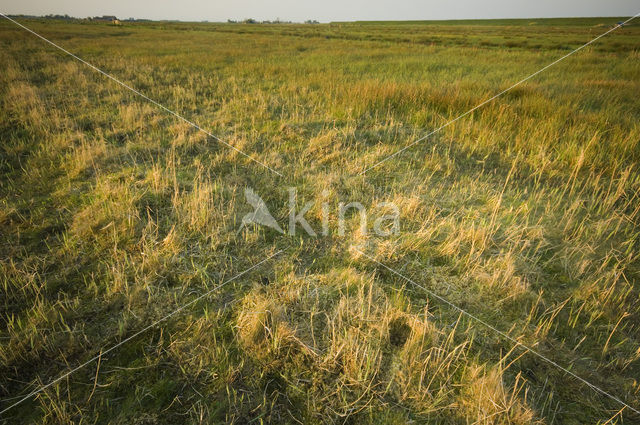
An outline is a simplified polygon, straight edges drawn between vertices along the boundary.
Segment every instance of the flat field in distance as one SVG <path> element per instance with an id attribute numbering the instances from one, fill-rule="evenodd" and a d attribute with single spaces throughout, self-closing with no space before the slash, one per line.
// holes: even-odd
<path id="1" fill-rule="evenodd" d="M 80 365 L 87 364 L 0 415 L 3 423 L 68 423 L 605 424 L 640 423 L 640 338 L 640 21 L 619 29 L 361 176 L 362 171 L 602 33 L 623 18 L 489 21 L 332 23 L 319 25 L 178 23 L 158 22 L 111 24 L 15 18 L 23 24 L 202 127 L 281 174 L 277 174 L 215 140 L 3 18 L 0 27 L 0 411 Z M 260 195 L 283 228 L 288 221 L 288 187 L 296 187 L 298 207 L 314 202 L 306 217 L 318 236 L 308 236 L 299 226 L 294 237 L 255 225 L 238 230 L 251 207 L 245 200 L 245 187 Z M 385 238 L 359 229 L 359 215 L 350 209 L 344 237 L 337 233 L 338 203 L 356 201 L 374 211 L 384 202 L 394 202 L 400 209 L 400 233 Z M 211 294 L 138 335 L 146 327 L 211 290 Z M 330 234 L 320 235 L 323 201 L 328 205 Z M 279 250 L 285 251 L 240 276 L 235 277 Z M 476 317 L 462 314 L 443 299 Z"/>

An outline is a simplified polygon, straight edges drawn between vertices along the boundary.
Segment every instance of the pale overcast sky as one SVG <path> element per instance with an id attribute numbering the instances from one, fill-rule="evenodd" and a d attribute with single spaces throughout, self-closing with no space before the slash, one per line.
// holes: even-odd
<path id="1" fill-rule="evenodd" d="M 452 19 L 517 18 L 610 16 L 630 16 L 640 12 L 640 0 L 486 0 L 482 1 L 468 0 L 318 0 L 196 0 L 171 1 L 137 0 L 57 0 L 0 0 L 0 12 L 7 14 L 67 14 L 78 17 L 101 15 L 115 15 L 121 19 L 131 17 L 135 18 L 224 21 L 229 18 L 239 20 L 247 18 L 262 20 L 285 20 L 300 21 L 315 19 L 323 22 L 346 20 L 411 20 Z"/>

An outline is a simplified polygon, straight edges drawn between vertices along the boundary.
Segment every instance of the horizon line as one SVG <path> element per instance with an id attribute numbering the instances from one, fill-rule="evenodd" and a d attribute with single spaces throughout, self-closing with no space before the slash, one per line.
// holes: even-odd
<path id="1" fill-rule="evenodd" d="M 434 22 L 498 21 L 517 20 L 521 21 L 540 20 L 583 19 L 603 19 L 628 18 L 628 16 L 622 15 L 576 16 L 532 17 L 508 17 L 486 18 L 456 18 L 434 19 L 392 19 L 388 20 L 380 19 L 366 19 L 344 20 L 322 21 L 312 18 L 304 20 L 289 20 L 277 18 L 273 19 L 260 19 L 249 17 L 241 19 L 228 18 L 225 20 L 209 20 L 205 19 L 201 20 L 161 19 L 157 19 L 141 17 L 132 17 L 120 18 L 115 15 L 106 14 L 83 17 L 74 16 L 66 14 L 56 14 L 52 13 L 45 15 L 21 14 L 5 14 L 12 17 L 32 19 L 85 20 L 107 17 L 114 17 L 120 21 L 135 21 L 158 22 L 181 23 L 210 23 L 215 24 L 240 23 L 246 23 L 246 21 L 253 20 L 253 24 L 270 23 L 280 23 L 285 24 L 290 23 L 299 24 L 303 24 L 307 22 L 313 22 L 317 24 L 348 23 L 366 23 L 389 22 L 407 23 Z"/>

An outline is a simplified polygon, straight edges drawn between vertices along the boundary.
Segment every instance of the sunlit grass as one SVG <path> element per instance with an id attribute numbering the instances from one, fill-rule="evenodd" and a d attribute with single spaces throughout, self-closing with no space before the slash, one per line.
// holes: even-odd
<path id="1" fill-rule="evenodd" d="M 484 320 L 636 408 L 640 408 L 639 358 L 640 154 L 640 33 L 637 26 L 625 27 L 363 176 L 358 173 L 606 30 L 619 18 L 583 20 L 432 23 L 370 23 L 315 25 L 246 25 L 154 23 L 122 25 L 26 21 L 27 25 L 282 173 L 281 178 L 146 102 L 8 22 L 0 22 L 0 140 L 0 257 L 1 307 L 0 408 L 54 378 L 283 247 L 287 252 L 229 285 L 208 299 L 118 349 L 6 413 L 6 421 L 20 423 L 223 423 L 395 423 L 510 424 L 633 423 L 637 416 L 613 401 L 451 309 L 361 255 L 355 247 Z M 286 236 L 262 228 L 236 232 L 245 213 L 244 187 L 251 187 L 264 198 L 278 220 L 287 221 L 287 186 L 297 187 L 299 202 L 317 201 L 307 218 L 315 230 L 321 227 L 320 203 L 327 200 L 333 224 L 339 202 L 358 201 L 370 207 L 393 201 L 401 210 L 401 234 L 385 239 L 358 232 L 359 216 L 349 217 L 347 235 L 339 238 L 335 225 L 328 237 Z"/>

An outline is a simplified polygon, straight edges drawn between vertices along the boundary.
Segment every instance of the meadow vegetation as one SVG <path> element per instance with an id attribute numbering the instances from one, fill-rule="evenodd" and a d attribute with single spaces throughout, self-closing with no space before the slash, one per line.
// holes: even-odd
<path id="1" fill-rule="evenodd" d="M 169 23 L 110 24 L 24 20 L 26 25 L 282 173 L 282 178 L 212 139 L 3 19 L 0 29 L 0 409 L 283 248 L 284 252 L 203 300 L 3 414 L 5 423 L 275 423 L 618 424 L 640 422 L 637 414 L 446 305 L 363 255 L 361 251 L 487 322 L 639 410 L 640 406 L 640 25 L 626 26 L 361 177 L 361 171 L 608 29 L 620 18 L 566 20 L 268 25 Z M 393 201 L 400 209 L 401 233 L 385 239 L 358 231 L 359 216 L 350 216 L 346 236 L 283 235 L 266 228 L 237 229 L 250 208 L 243 199 L 246 186 L 260 194 L 280 223 L 288 220 L 287 187 L 297 187 L 299 203 L 329 201 L 333 224 L 339 202 L 358 201 L 370 207 Z M 321 210 L 315 207 L 307 217 L 315 230 L 321 228 Z"/>

